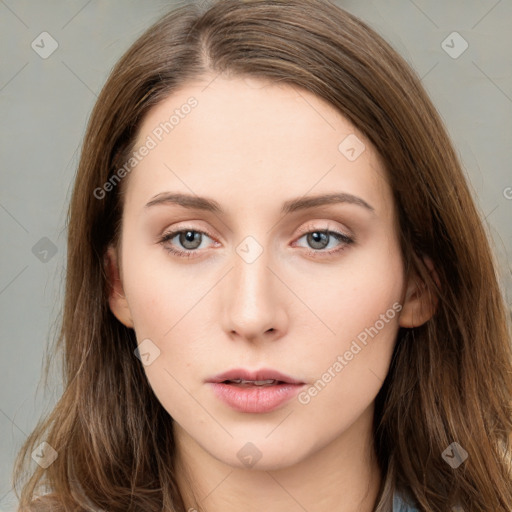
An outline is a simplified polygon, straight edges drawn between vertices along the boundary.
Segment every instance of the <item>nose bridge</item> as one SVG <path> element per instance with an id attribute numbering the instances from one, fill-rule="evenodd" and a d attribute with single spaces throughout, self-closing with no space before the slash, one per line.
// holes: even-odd
<path id="1" fill-rule="evenodd" d="M 279 311 L 279 293 L 276 286 L 275 277 L 268 267 L 271 266 L 271 253 L 253 237 L 247 236 L 235 249 L 233 268 L 227 290 L 225 303 L 227 328 L 231 332 L 236 331 L 241 337 L 252 338 L 260 336 L 270 329 L 278 329 L 277 318 Z"/>

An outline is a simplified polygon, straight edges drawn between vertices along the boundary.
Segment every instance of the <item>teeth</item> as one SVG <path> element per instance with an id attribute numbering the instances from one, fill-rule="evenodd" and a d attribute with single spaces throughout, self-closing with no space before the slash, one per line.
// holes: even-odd
<path id="1" fill-rule="evenodd" d="M 272 379 L 255 381 L 240 379 L 235 379 L 228 381 L 228 382 L 236 384 L 253 385 L 262 386 L 266 385 L 270 385 L 279 382 L 276 380 Z"/>

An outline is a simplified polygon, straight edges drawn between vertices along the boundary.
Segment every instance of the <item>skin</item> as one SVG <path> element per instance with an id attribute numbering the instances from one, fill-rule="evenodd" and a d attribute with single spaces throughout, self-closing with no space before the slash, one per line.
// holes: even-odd
<path id="1" fill-rule="evenodd" d="M 178 451 L 179 483 L 189 509 L 199 505 L 208 512 L 255 511 L 315 511 L 363 512 L 373 510 L 382 476 L 374 458 L 371 429 L 375 398 L 387 373 L 398 329 L 423 324 L 433 313 L 415 276 L 405 279 L 392 197 L 381 160 L 369 141 L 334 108 L 313 94 L 289 85 L 276 85 L 257 79 L 210 77 L 188 84 L 151 109 L 141 125 L 135 146 L 139 148 L 154 129 L 193 95 L 199 103 L 125 178 L 126 193 L 120 246 L 107 251 L 112 287 L 109 305 L 119 321 L 134 329 L 139 343 L 148 337 L 161 354 L 144 370 L 156 396 L 172 418 Z M 274 411 L 261 414 L 239 413 L 216 398 L 205 379 L 232 368 L 273 368 L 313 386 L 361 332 L 370 327 L 397 302 L 402 308 L 307 405 L 294 399 Z M 338 203 L 280 215 L 281 204 L 289 199 L 341 191 L 360 197 L 374 208 L 373 212 L 357 204 Z M 167 204 L 144 207 L 157 194 L 173 191 L 215 199 L 225 211 L 224 215 Z M 177 235 L 163 246 L 158 239 L 173 229 L 208 231 L 191 259 L 170 254 L 164 247 L 187 250 Z M 328 228 L 354 237 L 355 243 L 346 244 L 328 236 L 324 250 L 305 234 Z M 355 134 L 366 148 L 355 161 L 350 161 L 337 147 L 349 134 Z M 235 251 L 248 235 L 255 238 L 263 253 L 250 264 Z M 262 455 L 253 467 L 246 466 L 236 454 L 250 441 Z M 195 501 L 183 475 L 194 480 Z M 325 251 L 344 248 L 330 257 Z"/>

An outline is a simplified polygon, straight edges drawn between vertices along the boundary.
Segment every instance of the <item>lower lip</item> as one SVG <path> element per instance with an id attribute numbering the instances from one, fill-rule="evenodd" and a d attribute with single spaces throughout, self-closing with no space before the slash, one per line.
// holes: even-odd
<path id="1" fill-rule="evenodd" d="M 210 383 L 216 396 L 232 408 L 240 412 L 251 413 L 263 413 L 273 411 L 297 395 L 304 384 L 281 384 L 269 386 L 260 386 L 240 387 L 235 385 L 222 383 Z"/>

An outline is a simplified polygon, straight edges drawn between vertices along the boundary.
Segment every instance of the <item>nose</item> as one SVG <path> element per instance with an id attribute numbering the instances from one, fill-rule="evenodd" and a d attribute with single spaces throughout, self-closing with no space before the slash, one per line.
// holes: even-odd
<path id="1" fill-rule="evenodd" d="M 242 339 L 253 342 L 268 340 L 276 340 L 285 334 L 287 318 L 286 308 L 283 302 L 287 298 L 283 295 L 285 291 L 285 287 L 277 275 L 276 269 L 269 267 L 273 266 L 268 255 L 268 251 L 264 250 L 255 261 L 246 260 L 235 252 L 233 258 L 233 267 L 223 286 L 222 292 L 224 330 L 231 339 Z"/>

